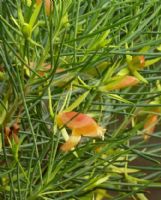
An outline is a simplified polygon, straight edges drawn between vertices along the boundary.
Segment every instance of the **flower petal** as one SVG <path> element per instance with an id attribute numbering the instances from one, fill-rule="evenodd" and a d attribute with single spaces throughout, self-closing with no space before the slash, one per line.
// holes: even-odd
<path id="1" fill-rule="evenodd" d="M 87 127 L 87 126 L 91 127 L 89 126 L 97 127 L 97 124 L 94 119 L 90 117 L 87 115 L 81 113 L 75 112 L 61 112 L 63 113 L 59 113 L 57 117 L 57 121 L 59 126 L 64 125 L 65 125 L 69 128 L 71 129 Z"/>
<path id="2" fill-rule="evenodd" d="M 69 151 L 73 149 L 71 148 L 74 148 L 79 142 L 81 138 L 81 136 L 74 135 L 72 134 L 66 142 L 62 145 L 60 149 L 63 151 Z"/>
<path id="3" fill-rule="evenodd" d="M 104 129 L 96 124 L 97 125 L 93 124 L 90 124 L 92 125 L 88 125 L 86 126 L 81 128 L 77 128 L 73 129 L 74 134 L 76 135 L 80 135 L 88 137 L 97 137 L 104 138 L 105 129 Z"/>

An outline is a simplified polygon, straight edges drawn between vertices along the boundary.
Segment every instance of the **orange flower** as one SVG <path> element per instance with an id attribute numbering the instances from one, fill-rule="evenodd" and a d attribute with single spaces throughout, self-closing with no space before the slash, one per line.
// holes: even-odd
<path id="1" fill-rule="evenodd" d="M 158 122 L 158 117 L 159 115 L 157 114 L 161 112 L 161 108 L 159 107 L 155 107 L 157 108 L 151 108 L 150 111 L 152 112 L 156 112 L 153 114 L 149 114 L 146 119 L 144 126 L 144 131 L 145 129 L 144 134 L 144 140 L 148 140 L 155 130 L 155 128 Z"/>
<path id="2" fill-rule="evenodd" d="M 112 90 L 125 88 L 128 87 L 133 86 L 139 83 L 139 81 L 136 77 L 132 76 L 124 76 L 122 77 L 117 77 L 119 78 L 115 80 L 110 83 L 109 83 L 106 85 L 100 87 L 98 88 L 102 91 L 107 91 L 105 90 L 109 91 Z"/>
<path id="3" fill-rule="evenodd" d="M 144 136 L 144 140 L 148 140 L 153 133 L 155 129 L 158 119 L 158 115 L 152 114 L 148 116 L 146 121 L 144 125 L 144 131 L 145 129 Z"/>
<path id="4" fill-rule="evenodd" d="M 68 151 L 70 150 L 78 144 L 81 138 L 81 136 L 92 137 L 99 137 L 103 138 L 104 136 L 105 129 L 104 129 L 98 125 L 94 119 L 85 114 L 80 113 L 76 112 L 62 112 L 58 114 L 57 119 L 58 126 L 60 126 L 60 127 L 64 125 L 72 130 L 72 133 L 68 140 L 61 146 L 61 150 L 64 151 Z"/>
<path id="5" fill-rule="evenodd" d="M 47 15 L 49 16 L 50 15 L 50 11 L 53 9 L 53 5 L 52 0 L 45 0 L 45 10 Z M 42 1 L 43 0 L 36 0 L 36 4 L 39 5 Z M 50 9 L 50 7 L 51 7 L 51 8 Z"/>

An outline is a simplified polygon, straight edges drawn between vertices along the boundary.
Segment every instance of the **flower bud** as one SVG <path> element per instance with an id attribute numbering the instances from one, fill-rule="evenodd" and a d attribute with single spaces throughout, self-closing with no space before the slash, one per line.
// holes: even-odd
<path id="1" fill-rule="evenodd" d="M 139 70 L 143 68 L 144 68 L 145 64 L 145 57 L 143 56 L 133 56 L 131 62 L 129 64 L 129 68 L 133 70 Z"/>
<path id="2" fill-rule="evenodd" d="M 22 32 L 25 38 L 27 39 L 31 37 L 32 28 L 31 28 L 30 24 L 26 23 L 25 22 L 22 26 Z"/>
<path id="3" fill-rule="evenodd" d="M 52 9 L 53 9 L 53 5 L 52 0 L 45 0 L 45 11 L 47 16 L 49 16 Z M 41 1 L 43 0 L 36 0 L 36 4 L 38 5 L 43 2 Z"/>

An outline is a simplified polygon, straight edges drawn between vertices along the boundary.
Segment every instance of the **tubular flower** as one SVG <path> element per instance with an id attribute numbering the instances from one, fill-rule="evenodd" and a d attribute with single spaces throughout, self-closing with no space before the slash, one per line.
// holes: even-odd
<path id="1" fill-rule="evenodd" d="M 103 138 L 104 136 L 105 129 L 104 129 L 98 125 L 94 119 L 85 114 L 80 113 L 76 112 L 62 112 L 58 114 L 57 119 L 58 126 L 61 127 L 64 125 L 73 131 L 72 132 L 72 133 L 68 140 L 61 146 L 61 150 L 64 151 L 68 151 L 70 150 L 78 144 L 81 139 L 81 136 L 92 137 L 98 137 Z"/>
<path id="2" fill-rule="evenodd" d="M 145 131 L 144 136 L 144 140 L 148 140 L 153 133 L 155 129 L 158 119 L 158 116 L 154 114 L 155 115 L 150 115 L 148 116 L 146 121 L 144 125 L 144 129 Z"/>
<path id="3" fill-rule="evenodd" d="M 161 109 L 160 108 L 157 108 L 152 110 L 152 111 L 156 112 L 156 114 L 149 114 L 146 119 L 146 121 L 144 125 L 144 131 L 145 129 L 144 136 L 144 140 L 148 140 L 153 133 L 158 122 L 158 117 L 157 113 L 159 113 L 160 113 Z"/>
<path id="4" fill-rule="evenodd" d="M 45 9 L 47 16 L 49 16 L 52 9 L 53 9 L 53 5 L 52 0 L 45 0 Z M 39 5 L 42 1 L 43 0 L 36 0 L 36 4 Z"/>
<path id="5" fill-rule="evenodd" d="M 114 81 L 113 81 L 110 83 L 104 86 L 99 87 L 100 90 L 103 91 L 108 90 L 108 91 L 112 90 L 125 88 L 128 87 L 133 86 L 139 83 L 139 81 L 136 77 L 132 76 L 124 76 L 122 77 L 118 77 L 118 79 L 117 79 Z"/>

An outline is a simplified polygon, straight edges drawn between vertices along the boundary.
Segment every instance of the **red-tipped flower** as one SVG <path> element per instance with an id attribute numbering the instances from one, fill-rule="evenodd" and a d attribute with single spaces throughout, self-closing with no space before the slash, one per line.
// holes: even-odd
<path id="1" fill-rule="evenodd" d="M 81 136 L 92 137 L 98 137 L 103 138 L 104 136 L 105 129 L 104 129 L 98 125 L 94 119 L 85 114 L 80 113 L 76 112 L 62 112 L 58 114 L 57 118 L 57 122 L 60 127 L 64 125 L 72 130 L 72 133 L 68 140 L 61 146 L 61 150 L 65 151 L 69 151 L 70 150 L 78 144 L 81 138 Z"/>

